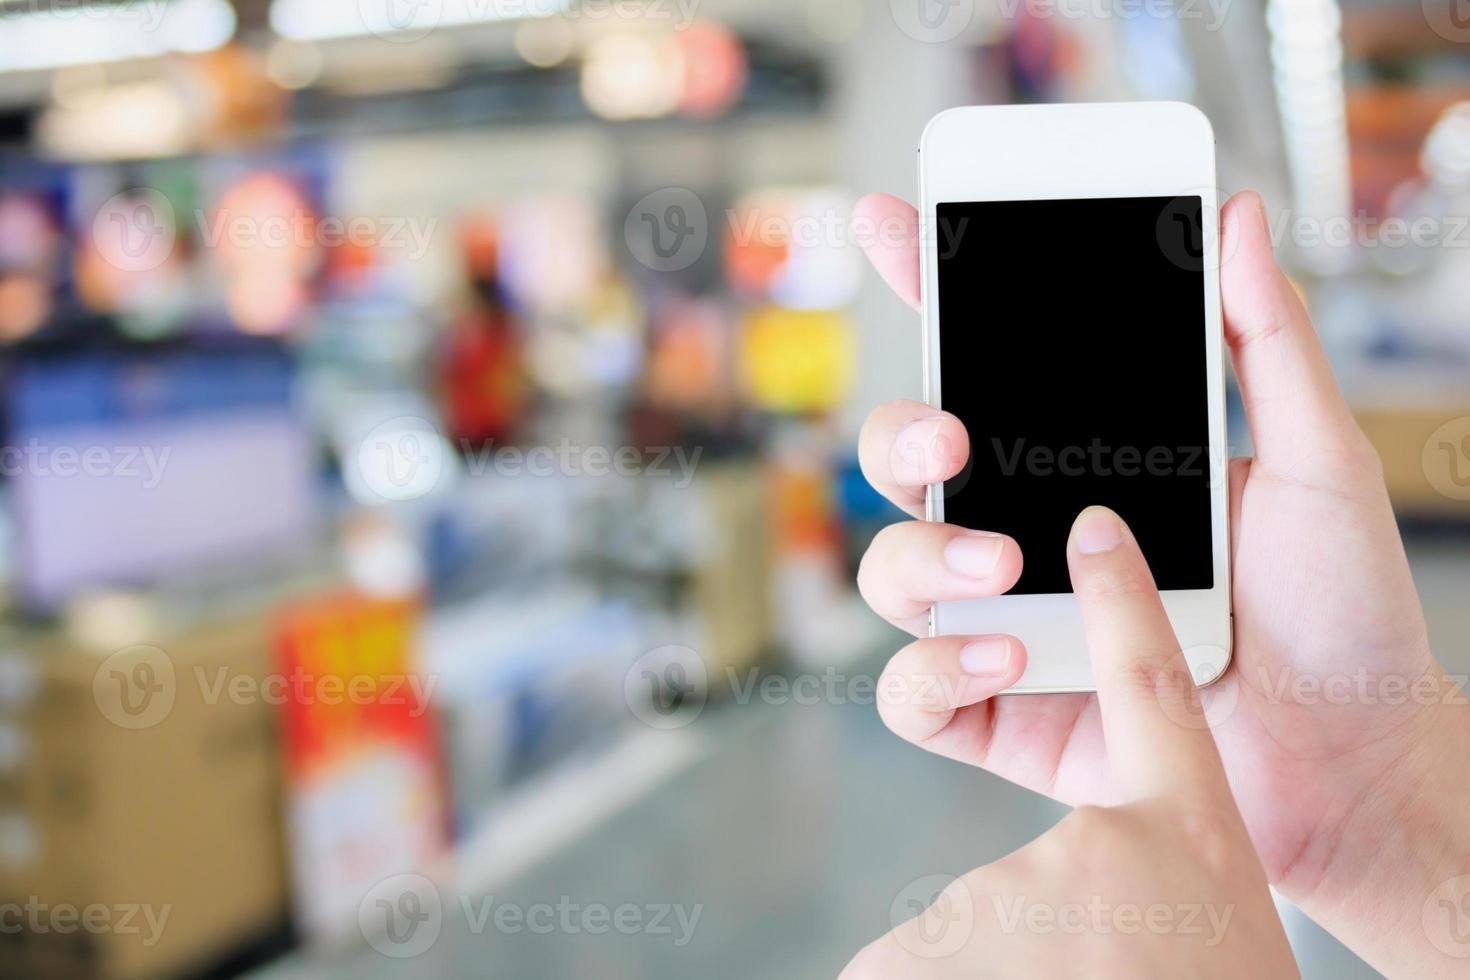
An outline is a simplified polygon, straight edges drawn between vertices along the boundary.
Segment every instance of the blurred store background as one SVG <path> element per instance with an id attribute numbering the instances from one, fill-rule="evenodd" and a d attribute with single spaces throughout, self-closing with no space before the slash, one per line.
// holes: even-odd
<path id="1" fill-rule="evenodd" d="M 930 114 L 951 104 L 1182 98 L 1214 119 L 1223 189 L 1259 188 L 1354 405 L 1382 452 L 1443 658 L 1466 666 L 1470 447 L 1470 21 L 1452 0 L 589 0 L 0 0 L 0 906 L 0 975 L 31 978 L 832 977 L 928 874 L 965 871 L 1029 840 L 1061 815 L 1058 806 L 900 743 L 878 724 L 870 685 L 899 639 L 861 606 L 850 583 L 865 542 L 896 514 L 864 485 L 853 457 L 857 425 L 877 402 L 921 393 L 917 320 L 864 269 L 848 208 L 867 189 L 914 196 L 916 137 Z M 1287 913 L 1308 977 L 1374 975 L 1298 915 Z"/>

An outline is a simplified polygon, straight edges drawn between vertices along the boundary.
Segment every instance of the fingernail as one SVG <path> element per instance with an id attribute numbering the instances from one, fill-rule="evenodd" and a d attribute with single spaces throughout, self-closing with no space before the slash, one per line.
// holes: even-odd
<path id="1" fill-rule="evenodd" d="M 940 434 L 944 416 L 934 416 L 909 423 L 899 431 L 892 453 L 891 470 L 896 481 L 905 485 L 934 484 L 943 478 L 946 439 Z"/>
<path id="2" fill-rule="evenodd" d="M 963 647 L 960 654 L 960 666 L 968 674 L 976 676 L 1003 676 L 1009 669 L 1011 657 L 1011 644 L 1006 637 L 986 637 L 972 642 Z"/>
<path id="3" fill-rule="evenodd" d="M 1101 507 L 1090 507 L 1079 516 L 1073 533 L 1080 553 L 1091 555 L 1109 552 L 1123 541 L 1123 526 L 1119 518 L 1111 510 Z"/>
<path id="4" fill-rule="evenodd" d="M 959 575 L 971 578 L 983 579 L 991 577 L 995 571 L 1005 546 L 1005 537 L 981 532 L 970 532 L 952 539 L 944 548 L 944 558 L 949 568 Z"/>

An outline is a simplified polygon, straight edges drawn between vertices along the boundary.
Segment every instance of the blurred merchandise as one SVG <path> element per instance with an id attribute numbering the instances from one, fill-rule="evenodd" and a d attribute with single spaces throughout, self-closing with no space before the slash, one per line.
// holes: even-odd
<path id="1" fill-rule="evenodd" d="M 374 598 L 336 591 L 295 600 L 281 613 L 278 637 L 280 671 L 288 692 L 281 711 L 295 918 L 303 934 L 312 940 L 337 940 L 357 932 L 359 903 L 371 888 L 394 875 L 423 871 L 440 858 L 446 844 L 447 814 L 444 806 L 438 740 L 431 712 L 434 676 L 421 669 L 416 641 L 421 610 L 418 600 Z"/>
<path id="2" fill-rule="evenodd" d="M 472 835 L 522 782 L 572 756 L 608 750 L 623 733 L 631 719 L 621 696 L 622 678 L 647 641 L 647 624 L 627 603 L 599 601 L 585 594 L 527 603 L 482 601 L 436 611 L 425 625 L 423 644 L 427 674 L 436 679 L 435 705 L 442 722 L 452 784 L 456 837 Z"/>
<path id="3" fill-rule="evenodd" d="M 757 404 L 772 411 L 800 413 L 834 408 L 847 393 L 853 382 L 856 357 L 850 321 L 839 312 L 767 307 L 750 312 L 744 322 L 741 337 L 741 368 L 747 394 Z"/>
<path id="4" fill-rule="evenodd" d="M 707 549 L 695 562 L 692 589 L 703 645 L 696 647 L 719 691 L 725 679 L 740 674 L 763 659 L 773 649 L 774 625 L 772 609 L 770 489 L 764 469 L 751 461 L 706 462 L 696 485 L 683 493 L 699 493 L 703 524 L 710 529 Z"/>
<path id="5" fill-rule="evenodd" d="M 1402 384 L 1402 369 L 1379 368 L 1376 386 L 1361 380 L 1353 389 L 1356 419 L 1379 454 L 1387 487 L 1396 511 L 1406 518 L 1433 521 L 1470 521 L 1470 387 L 1465 384 L 1464 372 L 1442 367 L 1416 371 L 1412 394 Z"/>
<path id="6" fill-rule="evenodd" d="M 790 420 L 779 429 L 767 465 L 772 488 L 769 527 L 774 540 L 772 569 L 777 630 L 783 646 L 799 663 L 839 662 L 863 647 L 872 629 L 871 615 L 854 600 L 843 548 L 846 541 L 833 473 L 837 448 L 830 429 L 818 424 Z"/>
<path id="7" fill-rule="evenodd" d="M 280 770 L 274 709 L 259 697 L 239 693 L 260 691 L 273 664 L 265 616 L 256 611 L 179 628 L 150 628 L 116 649 L 83 647 L 50 633 L 18 633 L 7 637 L 0 659 L 0 743 L 11 747 L 0 764 L 0 904 L 17 903 L 48 927 L 0 932 L 0 974 L 37 980 L 148 980 L 195 972 L 281 928 L 287 913 L 287 886 L 281 836 Z M 117 928 L 64 930 L 48 909 L 105 916 Z"/>
<path id="8" fill-rule="evenodd" d="M 278 350 L 233 347 L 199 348 L 131 353 L 40 353 L 18 359 L 7 386 L 10 453 L 20 463 L 9 468 L 21 548 L 21 583 L 26 599 L 39 607 L 53 606 L 78 590 L 92 586 L 153 583 L 221 564 L 267 557 L 301 547 L 314 524 L 316 506 L 310 448 L 292 407 L 289 364 Z"/>
<path id="9" fill-rule="evenodd" d="M 668 304 L 655 321 L 646 373 L 647 394 L 651 404 L 675 413 L 698 415 L 717 421 L 731 406 L 735 397 L 731 350 L 731 329 L 726 312 L 717 304 L 706 300 L 681 300 Z"/>

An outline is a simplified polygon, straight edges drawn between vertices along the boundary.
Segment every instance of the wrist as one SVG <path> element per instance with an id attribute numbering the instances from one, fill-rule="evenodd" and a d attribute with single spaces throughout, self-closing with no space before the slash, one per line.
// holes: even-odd
<path id="1" fill-rule="evenodd" d="M 1333 857 L 1309 892 L 1296 899 L 1302 909 L 1386 976 L 1441 975 L 1470 963 L 1470 772 L 1470 703 L 1441 671 L 1448 696 L 1415 712 L 1402 757 L 1361 795 L 1339 826 L 1333 845 Z"/>

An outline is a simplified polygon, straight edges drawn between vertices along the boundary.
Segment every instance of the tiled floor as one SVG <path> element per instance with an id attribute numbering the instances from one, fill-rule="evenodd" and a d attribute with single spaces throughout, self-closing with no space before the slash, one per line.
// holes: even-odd
<path id="1" fill-rule="evenodd" d="M 589 906 L 635 905 L 647 924 L 653 906 L 675 906 L 699 916 L 686 943 L 675 915 L 668 915 L 669 934 L 597 935 L 557 927 L 547 934 L 473 926 L 458 898 L 445 894 L 445 932 L 427 953 L 399 961 L 366 949 L 346 955 L 297 961 L 271 974 L 272 978 L 563 978 L 833 978 L 855 950 L 890 927 L 890 907 L 908 884 L 927 875 L 959 873 L 994 859 L 1029 841 L 1063 815 L 1064 808 L 992 777 L 916 750 L 885 732 L 870 706 L 794 705 L 712 710 L 698 725 L 711 748 L 693 766 L 493 895 L 495 903 L 526 909 L 538 903 Z M 1453 672 L 1470 670 L 1470 547 L 1458 543 L 1411 548 L 1436 647 Z M 1351 980 L 1378 976 L 1305 918 L 1286 908 L 1286 919 L 1305 977 Z M 467 900 L 470 913 L 484 913 L 479 895 Z"/>

